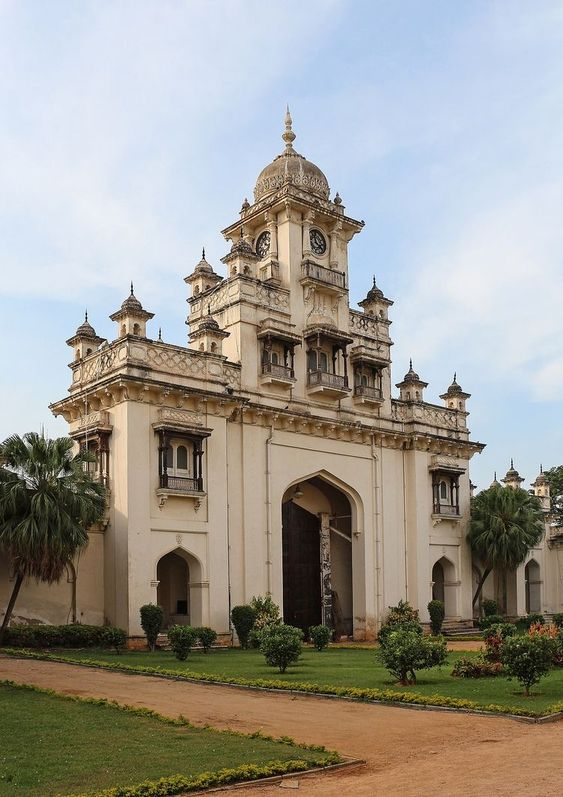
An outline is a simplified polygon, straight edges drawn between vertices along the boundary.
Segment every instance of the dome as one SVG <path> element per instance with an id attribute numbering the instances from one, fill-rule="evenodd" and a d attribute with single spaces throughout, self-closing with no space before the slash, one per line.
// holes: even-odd
<path id="1" fill-rule="evenodd" d="M 219 330 L 220 328 L 218 323 L 209 313 L 204 319 L 198 326 L 198 331 L 203 330 Z"/>
<path id="2" fill-rule="evenodd" d="M 84 322 L 78 327 L 75 334 L 79 336 L 91 338 L 97 338 L 96 333 L 94 329 L 88 321 L 88 314 L 86 310 Z"/>
<path id="3" fill-rule="evenodd" d="M 373 278 L 373 284 L 368 292 L 364 301 L 371 302 L 384 298 L 383 291 L 377 287 L 375 279 L 375 275 Z"/>
<path id="4" fill-rule="evenodd" d="M 457 383 L 456 378 L 456 373 L 454 373 L 454 375 L 452 383 L 449 387 L 447 391 L 447 395 L 451 395 L 463 393 L 461 386 Z"/>
<path id="5" fill-rule="evenodd" d="M 121 306 L 121 310 L 130 312 L 141 311 L 143 310 L 142 306 L 139 300 L 134 296 L 133 289 L 133 283 L 131 283 L 131 289 L 130 294 L 124 301 Z"/>
<path id="6" fill-rule="evenodd" d="M 200 273 L 204 272 L 209 273 L 214 273 L 211 265 L 206 261 L 205 256 L 205 250 L 203 247 L 202 252 L 202 258 L 195 267 L 194 272 L 196 273 Z"/>
<path id="7" fill-rule="evenodd" d="M 327 179 L 323 173 L 317 166 L 295 151 L 293 147 L 293 142 L 296 137 L 292 129 L 292 121 L 288 108 L 285 119 L 285 131 L 281 137 L 286 143 L 285 151 L 276 157 L 273 162 L 265 167 L 259 174 L 254 191 L 255 202 L 276 191 L 284 185 L 289 184 L 303 189 L 321 199 L 328 200 L 330 191 Z"/>
<path id="8" fill-rule="evenodd" d="M 419 375 L 413 370 L 412 362 L 411 358 L 409 365 L 409 370 L 406 374 L 404 378 L 404 382 L 421 382 Z"/>

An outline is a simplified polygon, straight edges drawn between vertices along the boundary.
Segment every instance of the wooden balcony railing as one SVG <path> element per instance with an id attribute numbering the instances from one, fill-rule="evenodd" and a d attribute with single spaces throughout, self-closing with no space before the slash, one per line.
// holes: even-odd
<path id="1" fill-rule="evenodd" d="M 293 369 L 287 366 L 269 362 L 264 362 L 262 365 L 262 374 L 284 379 L 294 379 L 294 373 Z"/>
<path id="2" fill-rule="evenodd" d="M 356 396 L 380 400 L 383 398 L 382 391 L 380 388 L 374 386 L 362 385 L 354 385 L 354 395 Z"/>
<path id="3" fill-rule="evenodd" d="M 194 478 L 174 476 L 167 473 L 160 475 L 160 488 L 175 490 L 186 493 L 197 492 L 203 492 L 203 478 Z"/>
<path id="4" fill-rule="evenodd" d="M 347 377 L 319 370 L 318 370 L 308 372 L 308 386 L 323 386 L 334 389 L 341 390 L 348 390 L 348 381 Z"/>

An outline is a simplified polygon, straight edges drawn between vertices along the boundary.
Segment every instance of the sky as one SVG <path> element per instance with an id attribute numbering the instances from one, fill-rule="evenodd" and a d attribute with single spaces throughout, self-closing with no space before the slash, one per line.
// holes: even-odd
<path id="1" fill-rule="evenodd" d="M 471 477 L 481 489 L 506 472 L 511 458 L 529 483 L 540 469 L 563 463 L 563 78 L 563 4 L 557 0 L 452 3 L 448 0 L 283 0 L 130 0 L 0 0 L 0 438 L 44 427 L 51 436 L 66 433 L 65 421 L 53 418 L 47 405 L 67 394 L 71 353 L 65 344 L 87 312 L 99 335 L 114 337 L 109 314 L 118 309 L 133 279 L 137 297 L 156 315 L 148 334 L 184 346 L 187 291 L 183 281 L 206 247 L 207 258 L 221 274 L 226 245 L 219 231 L 237 219 L 243 197 L 250 198 L 258 172 L 282 150 L 283 111 L 289 102 L 297 136 L 295 148 L 319 166 L 343 199 L 348 214 L 367 223 L 350 245 L 350 296 L 352 305 L 363 298 L 375 273 L 378 284 L 392 300 L 393 382 L 400 381 L 412 356 L 415 369 L 429 384 L 425 399 L 437 403 L 456 370 L 459 384 L 473 396 L 468 403 L 471 437 L 488 445 L 471 463 Z"/>

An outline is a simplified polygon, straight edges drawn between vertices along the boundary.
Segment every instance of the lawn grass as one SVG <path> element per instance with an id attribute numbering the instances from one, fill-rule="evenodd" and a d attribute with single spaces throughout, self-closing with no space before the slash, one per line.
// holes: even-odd
<path id="1" fill-rule="evenodd" d="M 309 761 L 329 756 L 297 745 L 271 740 L 169 723 L 154 716 L 142 716 L 111 705 L 78 701 L 0 682 L 0 797 L 49 797 L 78 793 L 92 793 L 111 786 L 124 786 L 175 775 L 191 776 L 206 772 L 248 764 L 260 764 L 298 759 Z"/>
<path id="2" fill-rule="evenodd" d="M 78 660 L 85 659 L 142 667 L 158 667 L 183 673 L 188 671 L 211 674 L 217 677 L 237 677 L 253 680 L 260 679 L 277 680 L 290 683 L 303 682 L 321 685 L 362 687 L 412 692 L 428 696 L 437 695 L 474 701 L 482 706 L 493 704 L 524 709 L 535 714 L 549 713 L 550 707 L 563 701 L 563 667 L 553 669 L 533 690 L 533 697 L 526 698 L 518 682 L 501 677 L 478 679 L 452 678 L 451 670 L 455 661 L 462 656 L 475 657 L 477 652 L 449 652 L 447 664 L 442 667 L 419 672 L 417 684 L 409 687 L 399 686 L 379 661 L 375 649 L 340 649 L 335 647 L 319 652 L 310 648 L 305 649 L 298 663 L 292 666 L 283 674 L 265 664 L 264 657 L 259 651 L 234 649 L 215 650 L 207 654 L 193 651 L 185 662 L 179 662 L 171 652 L 159 651 L 154 653 L 130 651 L 117 655 L 106 650 L 61 651 L 62 655 Z"/>

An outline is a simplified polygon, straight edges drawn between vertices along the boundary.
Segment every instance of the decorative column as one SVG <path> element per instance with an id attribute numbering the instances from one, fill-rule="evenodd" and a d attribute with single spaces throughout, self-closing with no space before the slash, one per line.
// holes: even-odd
<path id="1" fill-rule="evenodd" d="M 266 217 L 267 226 L 270 233 L 270 255 L 272 258 L 277 260 L 278 254 L 277 227 L 276 222 L 271 213 L 267 213 L 265 219 Z"/>
<path id="2" fill-rule="evenodd" d="M 320 523 L 320 568 L 321 590 L 321 620 L 323 625 L 332 628 L 332 593 L 331 570 L 330 529 L 330 517 L 329 513 L 319 513 Z"/>
<path id="3" fill-rule="evenodd" d="M 302 240 L 303 257 L 309 256 L 311 255 L 310 240 L 310 227 L 314 219 L 314 212 L 310 211 L 304 216 L 302 224 L 302 231 L 303 235 Z"/>
<path id="4" fill-rule="evenodd" d="M 331 268 L 337 267 L 339 263 L 338 252 L 340 236 L 340 232 L 342 228 L 342 223 L 338 221 L 330 235 L 330 247 L 329 264 Z"/>

